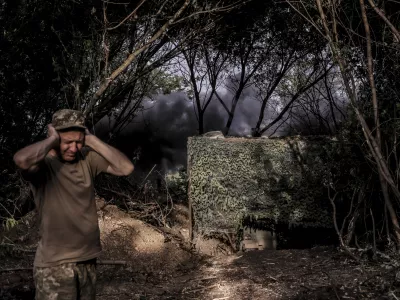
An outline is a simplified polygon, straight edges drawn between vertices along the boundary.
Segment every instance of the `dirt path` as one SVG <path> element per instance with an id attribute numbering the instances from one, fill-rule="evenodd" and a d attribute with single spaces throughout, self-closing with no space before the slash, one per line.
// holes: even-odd
<path id="1" fill-rule="evenodd" d="M 145 276 L 133 272 L 119 271 L 111 269 L 100 271 L 100 276 L 99 299 L 212 299 L 217 300 L 228 299 L 235 300 L 252 299 L 257 300 L 292 299 L 394 299 L 399 293 L 396 289 L 396 282 L 394 277 L 388 274 L 387 265 L 371 265 L 362 267 L 348 260 L 341 254 L 332 249 L 321 249 L 266 251 L 256 251 L 247 253 L 216 258 L 216 257 L 190 262 L 165 277 L 156 279 L 156 274 Z"/>
<path id="2" fill-rule="evenodd" d="M 176 213 L 183 221 L 172 229 L 178 234 L 167 234 L 161 230 L 119 211 L 116 207 L 110 206 L 99 215 L 102 242 L 104 250 L 101 260 L 124 260 L 127 265 L 98 265 L 97 300 L 144 300 L 191 299 L 218 300 L 229 299 L 233 300 L 252 299 L 256 300 L 293 299 L 400 299 L 400 271 L 396 277 L 400 265 L 397 260 L 370 262 L 366 256 L 361 263 L 356 263 L 343 254 L 332 248 L 318 248 L 302 250 L 274 250 L 254 251 L 229 255 L 206 255 L 202 253 L 193 253 L 183 246 L 187 227 L 184 207 L 177 207 Z M 31 268 L 37 239 L 33 225 L 35 218 L 25 218 L 8 238 L 8 243 L 24 249 L 0 256 L 0 300 L 26 299 L 34 299 L 34 292 Z M 222 247 L 216 243 L 208 242 L 207 246 L 210 253 L 218 254 L 216 250 Z M 27 270 L 5 271 L 11 268 L 27 268 Z"/>
<path id="3" fill-rule="evenodd" d="M 171 273 L 153 270 L 141 271 L 136 270 L 134 265 L 118 266 L 100 265 L 98 269 L 98 300 L 157 299 L 212 299 L 216 300 L 229 299 L 233 300 L 252 299 L 368 299 L 396 299 L 398 285 L 394 276 L 388 275 L 389 271 L 382 265 L 362 267 L 353 263 L 340 254 L 331 249 L 311 249 L 305 250 L 258 251 L 222 257 L 202 258 L 195 256 L 175 269 Z M 0 299 L 33 299 L 33 283 L 30 271 L 17 271 L 15 272 L 3 272 L 0 276 Z M 16 266 L 17 260 L 12 265 Z"/>

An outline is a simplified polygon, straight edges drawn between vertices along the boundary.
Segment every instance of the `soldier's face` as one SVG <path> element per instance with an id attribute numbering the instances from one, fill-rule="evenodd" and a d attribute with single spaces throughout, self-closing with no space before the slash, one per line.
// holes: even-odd
<path id="1" fill-rule="evenodd" d="M 83 132 L 77 131 L 70 131 L 66 132 L 61 132 L 59 133 L 60 137 L 60 152 L 61 158 L 65 161 L 70 162 L 75 160 L 78 152 L 82 149 L 84 142 L 84 138 L 85 136 Z"/>

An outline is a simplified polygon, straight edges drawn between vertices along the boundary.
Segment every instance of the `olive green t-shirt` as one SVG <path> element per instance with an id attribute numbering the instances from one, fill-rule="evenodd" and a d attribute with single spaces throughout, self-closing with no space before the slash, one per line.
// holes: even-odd
<path id="1" fill-rule="evenodd" d="M 72 163 L 63 162 L 57 157 L 48 155 L 42 163 L 38 172 L 29 179 L 39 217 L 39 227 L 40 238 L 33 266 L 40 267 L 49 267 L 65 263 L 83 261 L 97 257 L 101 251 L 100 234 L 95 200 L 94 179 L 99 173 L 105 172 L 109 164 L 103 157 L 94 151 L 84 151 L 76 162 Z"/>

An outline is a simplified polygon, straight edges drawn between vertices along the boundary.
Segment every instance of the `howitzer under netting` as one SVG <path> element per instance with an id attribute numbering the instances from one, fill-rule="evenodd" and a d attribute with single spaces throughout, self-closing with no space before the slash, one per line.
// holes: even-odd
<path id="1" fill-rule="evenodd" d="M 333 142 L 327 138 L 302 139 L 298 138 L 272 139 L 256 139 L 234 138 L 215 139 L 203 137 L 191 137 L 188 141 L 189 200 L 192 206 L 194 230 L 204 232 L 235 231 L 241 223 L 244 218 L 266 219 L 274 223 L 286 223 L 293 226 L 316 227 L 332 227 L 331 209 L 327 193 L 328 176 L 332 158 L 327 153 Z"/>

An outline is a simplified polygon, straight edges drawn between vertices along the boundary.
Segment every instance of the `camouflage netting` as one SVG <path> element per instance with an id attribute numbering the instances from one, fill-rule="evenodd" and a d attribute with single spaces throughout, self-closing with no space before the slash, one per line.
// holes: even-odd
<path id="1" fill-rule="evenodd" d="M 188 156 L 189 200 L 192 206 L 194 231 L 205 233 L 226 231 L 235 232 L 241 225 L 244 219 L 264 219 L 276 224 L 285 223 L 291 226 L 318 227 L 332 228 L 332 217 L 331 208 L 326 188 L 333 158 L 329 154 L 335 142 L 325 137 L 304 138 L 266 139 L 226 138 L 216 139 L 205 137 L 191 137 L 188 141 Z"/>

